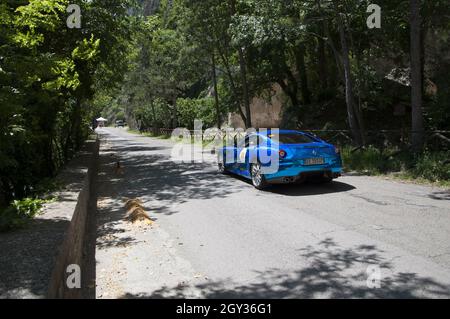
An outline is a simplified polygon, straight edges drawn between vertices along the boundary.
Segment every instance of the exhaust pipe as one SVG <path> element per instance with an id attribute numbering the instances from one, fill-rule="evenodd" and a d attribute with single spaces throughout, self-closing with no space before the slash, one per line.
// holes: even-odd
<path id="1" fill-rule="evenodd" d="M 284 183 L 293 183 L 295 179 L 293 178 L 295 177 L 284 177 L 283 180 Z"/>

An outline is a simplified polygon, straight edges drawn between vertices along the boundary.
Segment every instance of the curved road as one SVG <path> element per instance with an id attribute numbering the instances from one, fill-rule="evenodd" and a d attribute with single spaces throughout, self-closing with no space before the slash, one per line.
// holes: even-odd
<path id="1" fill-rule="evenodd" d="M 328 185 L 276 186 L 265 192 L 258 191 L 245 181 L 234 176 L 221 176 L 211 164 L 180 164 L 170 160 L 173 142 L 130 134 L 122 129 L 102 129 L 101 165 L 97 188 L 99 197 L 97 247 L 97 298 L 155 298 L 172 297 L 243 298 L 381 298 L 450 297 L 450 193 L 441 189 L 402 183 L 364 176 L 345 176 Z M 137 198 L 144 201 L 146 209 L 155 220 L 154 227 L 131 225 L 124 221 L 123 198 Z M 114 165 L 119 160 L 123 167 L 123 175 L 114 171 Z"/>

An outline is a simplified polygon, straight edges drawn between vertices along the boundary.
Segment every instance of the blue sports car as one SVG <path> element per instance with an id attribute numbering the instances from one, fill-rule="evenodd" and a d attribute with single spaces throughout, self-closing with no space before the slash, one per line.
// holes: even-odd
<path id="1" fill-rule="evenodd" d="M 311 134 L 293 130 L 268 130 L 251 133 L 240 139 L 236 136 L 232 142 L 218 151 L 218 168 L 221 173 L 233 173 L 248 178 L 257 189 L 263 189 L 271 184 L 278 184 L 299 183 L 311 178 L 324 182 L 330 182 L 334 179 L 340 177 L 342 172 L 342 162 L 339 149 L 332 145 Z"/>

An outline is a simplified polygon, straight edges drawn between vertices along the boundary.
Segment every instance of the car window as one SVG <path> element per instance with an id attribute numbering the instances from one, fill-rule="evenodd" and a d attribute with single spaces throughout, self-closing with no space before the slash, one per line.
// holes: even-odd
<path id="1" fill-rule="evenodd" d="M 269 135 L 270 138 L 273 139 L 282 145 L 285 144 L 304 144 L 316 142 L 313 138 L 303 134 L 299 133 L 282 133 L 278 135 Z"/>
<path id="2" fill-rule="evenodd" d="M 249 139 L 247 135 L 245 138 L 238 139 L 237 147 L 239 148 L 243 148 L 248 146 L 248 141 Z"/>
<path id="3" fill-rule="evenodd" d="M 239 138 L 235 137 L 235 145 L 239 148 L 246 148 L 252 146 L 256 146 L 258 141 L 258 136 L 252 135 L 250 136 L 245 136 L 245 138 Z"/>
<path id="4" fill-rule="evenodd" d="M 257 135 L 249 135 L 251 136 L 247 136 L 245 140 L 245 147 L 251 147 L 258 146 L 258 143 L 260 143 L 260 137 Z"/>
<path id="5" fill-rule="evenodd" d="M 239 147 L 243 142 L 243 139 L 242 138 L 238 138 L 237 134 L 234 138 L 234 145 L 235 147 Z"/>
<path id="6" fill-rule="evenodd" d="M 237 136 L 235 136 L 234 141 L 235 146 L 238 148 L 245 148 L 257 146 L 263 144 L 261 143 L 265 143 L 265 139 L 261 136 L 257 135 L 248 135 L 244 137 L 246 138 L 240 138 Z"/>

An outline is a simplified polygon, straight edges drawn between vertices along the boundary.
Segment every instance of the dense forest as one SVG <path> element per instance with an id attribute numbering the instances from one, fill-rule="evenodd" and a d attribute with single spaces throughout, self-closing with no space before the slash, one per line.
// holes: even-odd
<path id="1" fill-rule="evenodd" d="M 361 144 L 365 139 L 365 130 L 382 129 L 399 129 L 404 125 L 416 131 L 429 130 L 443 130 L 448 128 L 449 118 L 446 111 L 449 61 L 449 7 L 447 1 L 378 1 L 381 11 L 381 28 L 370 29 L 367 25 L 369 1 L 279 1 L 273 0 L 251 1 L 178 1 L 143 1 L 143 13 L 129 60 L 132 65 L 119 94 L 105 93 L 104 104 L 113 105 L 105 115 L 119 115 L 146 127 L 163 127 L 172 128 L 178 125 L 192 127 L 192 116 L 201 116 L 208 125 L 213 125 L 231 111 L 239 114 L 247 127 L 252 127 L 250 104 L 253 96 L 270 96 L 274 84 L 280 86 L 285 98 L 283 127 L 351 129 L 356 143 Z M 421 149 L 423 136 L 418 136 L 417 150 Z M 400 117 L 393 116 L 397 108 Z M 219 101 L 213 100 L 216 92 Z"/>
<path id="2" fill-rule="evenodd" d="M 12 200 L 34 195 L 37 186 L 47 177 L 53 176 L 63 164 L 72 157 L 89 134 L 89 125 L 94 114 L 100 112 L 92 107 L 92 101 L 97 91 L 117 87 L 128 67 L 126 53 L 134 22 L 128 13 L 130 4 L 123 0 L 80 1 L 82 16 L 82 29 L 68 28 L 67 21 L 69 0 L 1 0 L 0 5 L 0 206 L 4 206 Z"/>
<path id="3" fill-rule="evenodd" d="M 429 161 L 434 179 L 449 179 L 448 150 L 450 123 L 450 35 L 450 6 L 448 0 L 377 0 L 375 9 L 368 0 L 73 0 L 0 0 L 0 207 L 6 207 L 12 200 L 34 196 L 44 178 L 54 176 L 79 148 L 89 133 L 92 120 L 101 115 L 113 122 L 117 119 L 126 120 L 132 128 L 143 130 L 182 127 L 192 128 L 194 119 L 201 119 L 207 127 L 226 125 L 229 112 L 238 114 L 247 128 L 253 126 L 250 108 L 254 96 L 270 99 L 276 85 L 281 89 L 283 102 L 282 128 L 316 129 L 325 131 L 346 130 L 346 142 L 354 148 L 373 152 L 381 159 L 398 155 L 408 159 L 407 166 L 422 172 Z M 76 2 L 81 8 L 81 28 L 69 28 L 67 6 Z M 378 5 L 381 10 L 379 29 L 374 14 Z M 369 28 L 368 20 L 374 22 L 375 28 Z M 395 170 L 404 168 L 396 163 Z"/>

